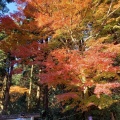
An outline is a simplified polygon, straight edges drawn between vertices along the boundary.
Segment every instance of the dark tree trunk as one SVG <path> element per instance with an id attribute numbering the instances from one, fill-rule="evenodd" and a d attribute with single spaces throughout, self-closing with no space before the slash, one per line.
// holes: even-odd
<path id="1" fill-rule="evenodd" d="M 12 74 L 13 66 L 11 66 L 10 69 L 11 69 L 10 72 L 7 73 L 6 77 L 4 82 L 5 82 L 4 96 L 3 107 L 3 111 L 2 112 L 3 114 L 6 113 L 8 106 L 8 105 L 10 101 L 10 92 L 9 94 L 11 85 L 12 78 Z"/>
<path id="2" fill-rule="evenodd" d="M 48 108 L 48 85 L 45 85 L 44 87 L 44 91 L 43 95 L 44 93 L 43 100 L 43 107 L 45 111 L 45 116 L 44 116 L 47 120 L 48 118 L 48 111 L 49 113 Z"/>
<path id="3" fill-rule="evenodd" d="M 6 73 L 4 81 L 4 85 L 3 94 L 4 92 L 3 96 L 4 94 L 3 99 L 3 109 L 2 113 L 4 114 L 7 113 L 8 107 L 8 105 L 10 101 L 10 92 L 9 94 L 11 85 L 12 77 L 12 73 L 13 69 L 12 60 L 14 60 L 14 57 L 12 57 L 10 52 L 8 52 L 6 62 Z"/>

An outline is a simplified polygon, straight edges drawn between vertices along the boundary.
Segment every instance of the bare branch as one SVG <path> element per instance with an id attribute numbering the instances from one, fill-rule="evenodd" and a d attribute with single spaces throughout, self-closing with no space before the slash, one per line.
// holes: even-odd
<path id="1" fill-rule="evenodd" d="M 107 14 L 108 16 L 110 12 L 112 7 L 113 1 L 114 0 L 111 0 L 111 3 L 108 10 Z"/>

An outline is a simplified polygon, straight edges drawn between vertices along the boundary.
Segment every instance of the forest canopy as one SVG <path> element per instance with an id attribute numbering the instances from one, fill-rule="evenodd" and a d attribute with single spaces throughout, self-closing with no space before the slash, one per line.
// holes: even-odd
<path id="1" fill-rule="evenodd" d="M 65 116 L 68 114 L 75 114 L 75 116 L 70 120 L 77 120 L 76 113 L 81 113 L 77 116 L 86 120 L 90 115 L 97 120 L 96 115 L 106 120 L 120 118 L 119 114 L 120 110 L 116 107 L 119 106 L 120 96 L 119 92 L 120 90 L 120 0 L 92 0 L 94 1 L 88 0 L 36 0 L 32 1 L 28 0 L 14 0 L 17 4 L 19 11 L 15 13 L 11 13 L 10 15 L 3 15 L 0 19 L 0 55 L 3 57 L 0 57 L 0 84 L 1 90 L 0 99 L 1 97 L 0 108 L 1 114 L 12 114 L 16 113 L 14 108 L 19 109 L 18 113 L 22 111 L 35 112 L 39 111 L 44 118 L 52 120 Z M 22 87 L 21 92 L 11 92 L 14 86 Z M 103 115 L 104 110 L 108 111 L 107 116 Z M 1 10 L 3 10 L 3 5 L 1 0 Z M 5 1 L 9 3 L 13 1 Z M 44 110 L 45 116 L 42 113 Z M 22 90 L 26 90 L 23 93 Z"/>

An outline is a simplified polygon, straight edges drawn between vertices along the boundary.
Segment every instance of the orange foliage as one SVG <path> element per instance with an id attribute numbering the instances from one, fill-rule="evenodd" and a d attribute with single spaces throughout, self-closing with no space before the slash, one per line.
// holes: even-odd
<path id="1" fill-rule="evenodd" d="M 11 86 L 10 91 L 11 95 L 13 93 L 18 93 L 22 94 L 29 91 L 27 90 L 29 89 L 21 87 L 17 86 Z"/>
<path id="2" fill-rule="evenodd" d="M 101 74 L 105 72 L 111 72 L 116 73 L 120 71 L 120 67 L 118 66 L 113 66 L 113 60 L 119 52 L 120 46 L 118 45 L 110 45 L 112 49 L 116 47 L 116 51 L 112 51 L 109 49 L 109 45 L 98 45 L 100 46 L 96 46 L 89 48 L 87 51 L 86 50 L 82 56 L 78 50 L 61 49 L 55 50 L 49 55 L 47 60 L 45 63 L 47 72 L 40 75 L 41 79 L 40 83 L 46 83 L 50 86 L 56 86 L 60 84 L 64 84 L 66 86 L 65 90 L 69 91 L 70 89 L 70 92 L 74 92 L 74 95 L 76 90 L 79 95 L 80 91 L 83 92 L 84 92 L 86 88 L 88 88 L 95 87 L 94 91 L 94 95 L 95 93 L 98 97 L 101 94 L 107 94 L 107 95 L 111 94 L 111 89 L 113 89 L 119 87 L 120 87 L 120 82 L 115 80 L 111 83 L 108 82 L 104 84 L 102 83 L 103 84 L 98 83 L 100 82 L 94 81 L 94 77 L 96 77 Z M 65 99 L 65 98 L 66 93 L 59 96 L 59 99 Z M 66 99 L 70 98 L 75 97 L 70 95 L 69 96 L 69 92 L 67 93 Z M 102 86 L 102 88 L 99 87 Z"/>
<path id="3" fill-rule="evenodd" d="M 52 0 L 48 1 L 44 0 L 35 0 L 33 1 L 29 1 L 27 4 L 26 8 L 24 10 L 25 16 L 32 17 L 37 21 L 39 27 L 40 27 L 49 23 L 51 23 L 51 25 L 49 27 L 54 30 L 60 29 L 60 28 L 68 30 L 75 28 L 80 22 L 84 16 L 84 10 L 89 8 L 91 4 L 91 0 L 76 0 L 72 1 L 68 0 L 60 0 L 62 1 L 56 0 L 57 1 Z"/>

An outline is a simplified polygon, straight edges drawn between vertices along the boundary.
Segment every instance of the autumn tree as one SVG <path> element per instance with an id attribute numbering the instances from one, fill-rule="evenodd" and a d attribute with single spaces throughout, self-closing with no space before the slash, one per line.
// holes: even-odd
<path id="1" fill-rule="evenodd" d="M 56 97 L 60 103 L 62 101 L 64 104 L 65 102 L 69 103 L 71 99 L 73 99 L 71 104 L 67 104 L 66 108 L 65 108 L 67 111 L 68 105 L 70 109 L 76 106 L 78 106 L 77 110 L 81 109 L 83 111 L 88 111 L 91 106 L 95 106 L 99 108 L 100 109 L 102 109 L 109 106 L 113 103 L 115 102 L 112 98 L 111 93 L 112 95 L 112 89 L 116 89 L 116 88 L 120 87 L 119 78 L 120 78 L 118 74 L 120 70 L 119 66 L 113 66 L 113 60 L 119 52 L 119 45 L 100 45 L 98 46 L 89 48 L 89 50 L 85 51 L 83 55 L 82 56 L 78 50 L 61 49 L 55 50 L 49 55 L 47 60 L 45 63 L 47 72 L 40 75 L 42 84 L 45 83 L 49 85 L 49 89 L 51 87 L 55 89 L 60 85 L 65 85 L 62 89 L 63 93 L 56 96 Z M 111 81 L 111 76 L 108 75 L 112 74 L 112 79 Z"/>
<path id="2" fill-rule="evenodd" d="M 4 16 L 0 18 L 0 29 L 1 33 L 5 35 L 5 37 L 1 38 L 0 45 L 1 50 L 2 50 L 7 54 L 5 55 L 9 54 L 9 56 L 7 59 L 7 62 L 10 63 L 8 69 L 11 68 L 13 68 L 14 64 L 14 60 L 13 62 L 9 57 L 12 57 L 16 59 L 15 54 L 10 54 L 17 49 L 21 50 L 23 49 L 19 49 L 22 45 L 26 47 L 33 43 L 35 41 L 36 41 L 38 45 L 41 42 L 45 39 L 46 39 L 50 32 L 52 32 L 52 30 L 50 31 L 47 30 L 48 24 L 46 24 L 40 27 L 36 25 L 36 21 L 32 17 L 30 18 L 23 16 L 24 15 L 20 12 L 13 14 L 10 15 L 12 16 Z M 11 77 L 10 76 L 9 83 L 10 84 L 11 84 L 12 76 L 12 69 L 11 69 L 10 73 L 9 73 Z M 26 57 L 31 57 L 35 55 L 33 54 L 32 56 L 32 54 L 28 52 L 28 55 Z M 8 96 L 9 96 L 9 90 L 11 85 L 9 85 L 8 90 L 8 94 L 5 95 Z M 9 99 L 5 98 L 6 99 L 7 99 L 5 104 L 8 105 L 8 103 Z M 23 57 L 21 54 L 18 59 Z M 31 71 L 33 65 L 31 63 Z M 32 74 L 31 72 L 31 77 L 29 78 L 32 78 Z M 46 35 L 46 36 L 43 35 L 47 34 Z M 25 62 L 22 63 L 25 64 Z M 25 59 L 26 61 L 26 58 L 24 58 Z M 25 55 L 23 56 L 25 57 Z"/>
<path id="3" fill-rule="evenodd" d="M 91 7 L 92 3 L 90 0 L 82 1 L 76 0 L 72 1 L 67 0 L 66 2 L 65 0 L 59 1 L 48 1 L 42 0 L 44 1 L 39 0 L 33 1 L 28 1 L 28 3 L 25 9 L 24 10 L 25 16 L 28 16 L 28 18 L 32 16 L 34 16 L 35 20 L 36 20 L 37 24 L 39 27 L 45 25 L 45 24 L 49 24 L 49 28 L 46 28 L 51 31 L 51 28 L 54 32 L 54 37 L 57 36 L 64 34 L 66 34 L 66 36 L 64 36 L 66 40 L 66 42 L 65 43 L 63 39 L 59 39 L 67 46 L 68 46 L 67 44 L 71 43 L 73 47 L 79 40 L 80 40 L 82 36 L 81 34 L 82 32 L 83 27 L 81 27 L 86 16 L 90 14 L 89 8 Z M 31 12 L 32 9 L 32 14 Z M 81 32 L 81 33 L 77 33 L 80 32 Z"/>
<path id="4" fill-rule="evenodd" d="M 99 107 L 102 107 L 95 101 L 90 101 L 94 99 L 100 101 L 101 99 L 101 95 L 104 99 L 104 95 L 101 93 L 110 94 L 110 89 L 120 85 L 117 83 L 107 83 L 110 81 L 101 82 L 101 75 L 112 74 L 113 78 L 117 77 L 119 79 L 116 72 L 120 67 L 113 67 L 111 59 L 114 58 L 118 51 L 119 45 L 115 47 L 114 45 L 102 45 L 99 43 L 106 43 L 106 41 L 110 39 L 111 35 L 113 36 L 112 41 L 114 44 L 119 43 L 119 34 L 118 36 L 119 28 L 119 1 L 106 1 L 74 0 L 53 0 L 49 1 L 43 0 L 36 0 L 32 1 L 26 0 L 16 0 L 18 6 L 19 12 L 11 15 L 12 16 L 5 16 L 0 18 L 0 30 L 2 37 L 0 43 L 0 47 L 8 56 L 8 52 L 10 56 L 17 59 L 15 61 L 8 58 L 7 59 L 12 66 L 16 63 L 19 64 L 20 69 L 13 70 L 11 74 L 23 71 L 24 69 L 28 69 L 29 73 L 30 87 L 29 96 L 32 90 L 31 86 L 33 79 L 36 75 L 35 74 L 35 70 L 40 71 L 36 74 L 42 73 L 41 76 L 42 82 L 49 85 L 56 86 L 59 84 L 64 84 L 66 89 L 68 90 L 64 90 L 73 92 L 60 97 L 68 99 L 71 94 L 77 101 L 81 101 L 79 105 L 84 105 L 79 107 L 84 111 L 88 108 L 90 102 L 94 104 Z M 45 43 L 44 45 L 40 44 L 48 40 L 48 36 L 52 36 L 54 45 L 50 48 L 46 47 Z M 48 86 L 44 90 L 44 97 L 48 103 Z M 54 51 L 50 53 L 53 49 L 55 49 L 62 46 L 68 49 L 59 49 Z M 102 84 L 104 87 L 103 92 L 100 88 Z M 114 53 L 110 52 L 111 47 Z M 77 95 L 73 95 L 74 92 L 77 92 Z M 89 91 L 93 92 L 89 96 Z M 52 46 L 52 42 L 48 45 Z M 79 51 L 75 51 L 75 49 L 79 49 Z M 82 51 L 82 55 L 78 52 Z M 96 91 L 98 87 L 100 91 Z M 48 108 L 46 102 L 46 109 Z M 89 100 L 86 101 L 88 96 Z M 115 23 L 112 26 L 111 23 Z M 80 88 L 80 94 L 78 91 Z M 108 76 L 107 80 L 110 78 Z M 80 100 L 80 95 L 82 100 Z M 60 43 L 60 46 L 57 44 Z M 59 40 L 56 42 L 55 40 Z M 108 88 L 105 87 L 108 86 Z"/>
<path id="5" fill-rule="evenodd" d="M 111 34 L 112 30 L 115 33 L 112 33 L 113 37 L 116 36 L 116 34 L 119 39 L 118 30 L 118 26 L 115 26 L 115 25 L 119 23 L 119 14 L 118 16 L 119 8 L 119 1 L 113 1 L 109 2 L 105 1 L 88 1 L 90 0 L 82 1 L 75 0 L 73 1 L 63 1 L 65 0 L 57 1 L 43 1 L 37 0 L 35 1 L 28 1 L 28 4 L 25 9 L 24 12 L 26 16 L 34 16 L 38 24 L 36 25 L 40 26 L 43 25 L 47 23 L 51 23 L 48 28 L 53 30 L 55 34 L 53 35 L 55 39 L 59 39 L 60 42 L 65 46 L 69 47 L 73 49 L 77 49 L 84 50 L 85 46 L 84 42 L 89 39 L 95 39 L 95 40 L 102 36 L 104 36 L 104 33 L 107 32 L 106 37 L 106 38 L 101 39 L 104 41 L 104 39 L 109 42 L 108 38 L 112 41 L 116 40 L 113 38 L 114 40 L 111 40 Z M 114 14 L 116 14 L 117 18 L 114 17 Z M 32 13 L 29 11 L 33 11 Z"/>

